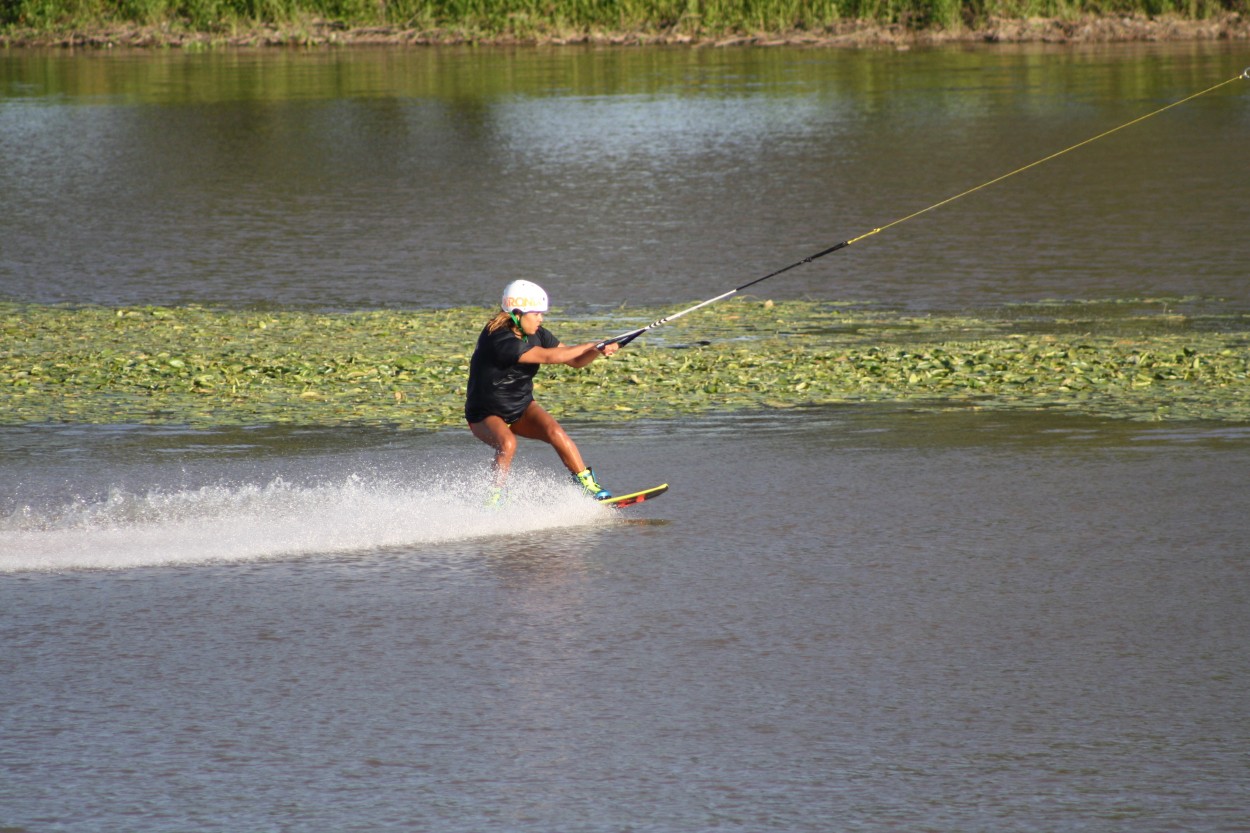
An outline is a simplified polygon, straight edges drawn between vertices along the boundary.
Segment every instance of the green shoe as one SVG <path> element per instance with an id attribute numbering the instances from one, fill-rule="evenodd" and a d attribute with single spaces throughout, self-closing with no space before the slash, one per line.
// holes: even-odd
<path id="1" fill-rule="evenodd" d="M 487 494 L 485 501 L 485 505 L 489 508 L 501 508 L 506 501 L 506 496 L 503 487 L 499 486 L 491 486 Z"/>
<path id="2" fill-rule="evenodd" d="M 573 475 L 575 481 L 585 489 L 585 491 L 597 500 L 604 500 L 612 498 L 612 493 L 604 488 L 597 482 L 592 468 L 588 467 L 585 470 Z"/>

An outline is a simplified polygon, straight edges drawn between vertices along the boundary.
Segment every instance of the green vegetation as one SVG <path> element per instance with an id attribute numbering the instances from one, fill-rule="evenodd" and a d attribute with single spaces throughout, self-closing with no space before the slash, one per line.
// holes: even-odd
<path id="1" fill-rule="evenodd" d="M 646 334 L 616 356 L 581 370 L 548 367 L 539 377 L 540 397 L 561 418 L 671 419 L 694 413 L 869 402 L 905 403 L 920 408 L 1044 409 L 1136 420 L 1204 419 L 1250 423 L 1250 316 L 1193 317 L 1171 312 L 1173 301 L 1021 306 L 1002 318 L 922 317 L 851 309 L 834 304 L 733 299 Z M 459 425 L 470 349 L 489 312 L 481 309 L 337 314 L 171 308 L 101 308 L 0 304 L 0 422 L 8 424 L 68 423 L 159 423 L 198 426 L 288 424 L 326 425 L 385 424 L 426 430 Z M 548 324 L 566 343 L 578 343 L 644 325 L 670 310 L 630 309 L 568 321 L 553 313 Z"/>
<path id="2" fill-rule="evenodd" d="M 270 25 L 293 27 L 328 22 L 339 28 L 391 27 L 428 33 L 435 39 L 509 39 L 532 40 L 585 36 L 595 33 L 671 34 L 697 38 L 763 33 L 824 32 L 850 20 L 913 28 L 974 26 L 992 18 L 1074 18 L 1082 16 L 1149 15 L 1171 14 L 1189 18 L 1204 18 L 1227 12 L 1246 12 L 1247 0 L 935 0 L 491 0 L 207 0 L 0 0 L 0 27 L 50 33 L 130 25 L 203 32 L 229 32 Z"/>

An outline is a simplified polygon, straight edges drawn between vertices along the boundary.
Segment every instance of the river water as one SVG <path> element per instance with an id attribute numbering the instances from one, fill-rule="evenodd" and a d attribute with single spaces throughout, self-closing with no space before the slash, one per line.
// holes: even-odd
<path id="1" fill-rule="evenodd" d="M 0 829 L 8 831 L 1171 831 L 1244 831 L 1250 812 L 1250 427 L 1224 423 L 1135 423 L 1057 415 L 858 406 L 568 426 L 610 488 L 672 483 L 663 499 L 614 514 L 576 498 L 549 449 L 522 445 L 511 505 L 489 512 L 480 505 L 487 456 L 467 432 L 263 426 L 196 431 L 167 426 L 0 426 Z M 19 301 L 340 309 L 489 304 L 507 278 L 538 279 L 564 314 L 622 304 L 687 305 L 899 218 L 1234 76 L 1250 59 L 1233 44 L 916 50 L 417 50 L 0 54 L 0 297 Z M 767 297 L 816 297 L 921 311 L 976 312 L 1037 299 L 1177 298 L 1210 312 L 1250 309 L 1244 210 L 1250 99 L 1235 83 L 769 281 Z"/>

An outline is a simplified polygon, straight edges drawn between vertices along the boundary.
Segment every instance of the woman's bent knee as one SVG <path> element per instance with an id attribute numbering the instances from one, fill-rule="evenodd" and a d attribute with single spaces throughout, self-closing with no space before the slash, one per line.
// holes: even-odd
<path id="1" fill-rule="evenodd" d="M 515 452 L 517 442 L 514 433 L 500 418 L 489 418 L 477 423 L 471 423 L 469 427 L 474 436 L 500 453 L 510 455 Z"/>

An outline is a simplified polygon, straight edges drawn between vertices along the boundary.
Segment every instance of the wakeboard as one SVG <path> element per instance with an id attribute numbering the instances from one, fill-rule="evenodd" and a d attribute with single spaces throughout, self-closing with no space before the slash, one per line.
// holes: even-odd
<path id="1" fill-rule="evenodd" d="M 616 508 L 628 506 L 643 502 L 662 494 L 668 490 L 668 483 L 623 495 L 618 495 L 598 501 L 600 504 Z"/>

